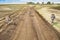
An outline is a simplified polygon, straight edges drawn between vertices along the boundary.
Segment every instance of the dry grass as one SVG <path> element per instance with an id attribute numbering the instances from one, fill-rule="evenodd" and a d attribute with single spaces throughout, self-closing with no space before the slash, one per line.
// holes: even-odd
<path id="1" fill-rule="evenodd" d="M 56 19 L 55 21 L 54 24 L 53 24 L 55 28 L 60 32 L 60 21 L 57 20 L 58 19 L 60 20 L 60 11 L 59 10 L 54 9 L 50 7 L 53 7 L 53 6 L 46 6 L 45 4 L 43 8 L 40 8 L 40 9 L 36 9 L 49 22 L 51 23 L 51 18 L 50 17 L 51 17 L 51 14 L 54 13 L 56 15 Z M 59 8 L 59 5 L 57 6 Z M 51 11 L 50 9 L 52 9 Z M 54 12 L 52 12 L 53 10 Z M 56 4 L 55 7 L 56 7 Z M 56 11 L 56 12 L 55 12 Z"/>

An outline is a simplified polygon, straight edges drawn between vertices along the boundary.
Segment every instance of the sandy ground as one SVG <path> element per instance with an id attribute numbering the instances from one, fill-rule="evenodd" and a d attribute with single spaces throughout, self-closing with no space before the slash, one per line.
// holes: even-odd
<path id="1" fill-rule="evenodd" d="M 38 12 L 37 14 L 37 11 L 30 7 L 24 8 L 24 11 L 20 12 L 18 12 L 19 14 L 18 15 L 20 16 L 17 17 L 15 23 L 16 21 L 18 25 L 14 26 L 16 25 L 8 25 L 6 29 L 5 28 L 4 33 L 3 31 L 0 35 L 0 40 L 60 40 L 60 37 L 58 32 L 53 28 L 51 24 L 50 24 L 45 20 L 44 19 L 41 15 L 40 16 Z"/>
<path id="2" fill-rule="evenodd" d="M 55 30 L 51 27 L 52 26 L 48 24 L 39 16 L 38 15 L 33 9 L 27 8 L 29 10 L 24 12 L 23 22 L 20 22 L 20 25 L 16 27 L 19 27 L 17 28 L 18 30 L 16 32 L 16 36 L 12 39 L 15 40 L 59 40 L 59 36 L 57 35 L 60 35 L 55 32 L 57 31 L 53 31 Z"/>

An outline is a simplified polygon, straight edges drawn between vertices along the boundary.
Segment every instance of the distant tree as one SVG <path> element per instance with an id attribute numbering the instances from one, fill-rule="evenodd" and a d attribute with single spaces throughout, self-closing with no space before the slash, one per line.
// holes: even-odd
<path id="1" fill-rule="evenodd" d="M 51 4 L 50 0 L 49 2 L 48 0 L 47 4 Z"/>
<path id="2" fill-rule="evenodd" d="M 40 4 L 38 1 L 36 4 Z"/>
<path id="3" fill-rule="evenodd" d="M 44 4 L 44 2 L 41 3 Z"/>
<path id="4" fill-rule="evenodd" d="M 27 2 L 27 4 L 36 4 L 33 2 Z"/>

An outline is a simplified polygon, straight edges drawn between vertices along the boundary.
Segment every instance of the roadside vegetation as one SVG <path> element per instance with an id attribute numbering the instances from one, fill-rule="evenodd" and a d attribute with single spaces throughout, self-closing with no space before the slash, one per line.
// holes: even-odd
<path id="1" fill-rule="evenodd" d="M 49 14 L 50 15 L 52 14 L 50 13 L 55 13 L 56 15 L 56 20 L 55 21 L 57 21 L 53 23 L 53 25 L 60 33 L 60 21 L 57 20 L 58 18 L 60 20 L 60 14 L 59 9 L 60 11 L 60 5 L 55 5 L 57 4 L 53 5 L 49 5 L 46 4 L 42 5 L 36 6 L 36 10 L 49 22 L 51 21 L 50 18 Z M 49 10 L 52 9 L 54 10 Z M 44 8 L 45 8 L 45 9 L 44 10 Z M 47 12 L 47 10 L 48 10 L 48 11 Z M 56 12 L 56 10 L 57 10 L 57 11 Z M 45 14 L 45 12 L 46 12 L 46 13 Z M 47 17 L 46 18 L 46 16 L 47 16 Z"/>
<path id="2" fill-rule="evenodd" d="M 60 10 L 60 5 L 52 7 L 51 8 L 55 9 Z"/>

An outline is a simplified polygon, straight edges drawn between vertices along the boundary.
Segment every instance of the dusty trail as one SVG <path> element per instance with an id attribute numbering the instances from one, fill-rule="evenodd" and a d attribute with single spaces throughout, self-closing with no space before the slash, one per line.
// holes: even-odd
<path id="1" fill-rule="evenodd" d="M 21 29 L 20 33 L 17 38 L 16 40 L 38 40 L 35 30 L 32 28 L 32 23 L 29 15 L 29 11 L 25 14 L 25 18 L 23 19 L 25 19 Z"/>
<path id="2" fill-rule="evenodd" d="M 50 24 L 47 24 L 45 20 L 42 19 L 44 18 L 42 18 L 37 14 L 39 13 L 36 13 L 34 9 L 29 8 L 29 9 L 25 14 L 24 20 L 23 25 L 22 23 L 20 30 L 18 35 L 17 33 L 17 38 L 16 36 L 15 40 L 60 40 L 59 35 L 58 37 L 59 33 L 58 35 L 55 30 L 54 30 Z"/>
<path id="3" fill-rule="evenodd" d="M 21 13 L 19 17 L 19 21 L 17 19 L 16 23 L 18 21 L 19 25 L 17 25 L 15 31 L 14 32 L 16 33 L 11 34 L 13 33 L 10 33 L 11 37 L 5 36 L 4 38 L 6 39 L 1 39 L 4 40 L 60 40 L 59 34 L 57 32 L 49 23 L 48 25 L 48 22 L 43 19 L 33 8 L 25 8 L 25 10 Z M 10 29 L 12 28 L 8 27 L 10 28 L 6 29 L 12 31 Z M 7 34 L 5 30 L 5 33 L 2 34 Z M 28 10 L 27 11 L 27 9 L 28 9 Z M 8 34 L 9 34 L 9 33 L 8 32 Z M 3 37 L 3 36 L 2 35 L 2 37 Z M 5 38 L 5 37 L 6 37 L 6 38 Z M 8 39 L 7 38 L 8 37 Z"/>

